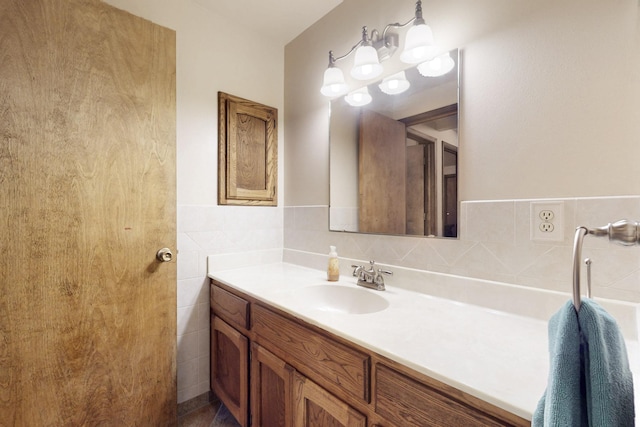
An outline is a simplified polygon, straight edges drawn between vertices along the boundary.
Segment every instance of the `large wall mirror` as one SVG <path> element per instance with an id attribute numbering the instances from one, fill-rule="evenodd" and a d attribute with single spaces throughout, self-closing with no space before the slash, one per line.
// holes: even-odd
<path id="1" fill-rule="evenodd" d="M 330 142 L 330 231 L 456 238 L 459 234 L 457 185 L 458 179 L 457 157 L 459 149 L 458 127 L 460 50 L 452 50 L 450 54 L 456 64 L 451 71 L 439 77 L 425 77 L 414 67 L 404 71 L 411 87 L 401 94 L 389 95 L 380 91 L 379 82 L 369 85 L 368 89 L 373 99 L 371 103 L 361 107 L 353 107 L 342 98 L 331 100 Z"/>

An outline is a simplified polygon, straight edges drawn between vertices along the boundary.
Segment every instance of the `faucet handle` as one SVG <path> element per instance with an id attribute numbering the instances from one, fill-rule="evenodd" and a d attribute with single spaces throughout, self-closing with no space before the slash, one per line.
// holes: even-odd
<path id="1" fill-rule="evenodd" d="M 379 267 L 376 271 L 373 282 L 376 285 L 378 290 L 384 290 L 385 288 L 384 279 L 383 274 L 388 275 L 392 275 L 393 273 L 392 271 L 388 270 L 384 270 L 380 268 Z"/>
<path id="2" fill-rule="evenodd" d="M 352 268 L 354 268 L 354 270 L 352 274 L 353 276 L 358 277 L 363 269 L 363 267 L 359 265 L 351 265 Z"/>

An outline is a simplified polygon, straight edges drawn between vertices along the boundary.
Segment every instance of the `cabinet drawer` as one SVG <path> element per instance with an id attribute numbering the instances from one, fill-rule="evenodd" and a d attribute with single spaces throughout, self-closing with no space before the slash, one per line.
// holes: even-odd
<path id="1" fill-rule="evenodd" d="M 316 381 L 320 378 L 359 399 L 369 403 L 369 393 L 370 357 L 366 354 L 337 342 L 326 336 L 286 318 L 255 303 L 252 307 L 252 331 L 257 335 L 287 354 L 287 359 L 295 368 Z"/>
<path id="2" fill-rule="evenodd" d="M 418 426 L 435 425 L 460 426 L 505 426 L 513 424 L 496 418 L 462 401 L 455 400 L 437 389 L 429 386 L 383 365 L 376 364 L 375 383 L 375 411 L 394 425 L 414 425 Z"/>
<path id="3" fill-rule="evenodd" d="M 234 326 L 245 329 L 249 329 L 249 302 L 242 298 L 237 296 L 230 292 L 214 284 L 211 285 L 210 300 L 211 307 L 215 314 Z"/>

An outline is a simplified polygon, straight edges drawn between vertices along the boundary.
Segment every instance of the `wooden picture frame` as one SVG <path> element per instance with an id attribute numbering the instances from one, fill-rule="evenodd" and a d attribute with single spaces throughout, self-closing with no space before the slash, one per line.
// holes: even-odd
<path id="1" fill-rule="evenodd" d="M 219 130 L 218 147 L 219 158 L 218 163 L 218 205 L 277 206 L 277 109 L 219 91 L 218 96 L 218 126 Z"/>

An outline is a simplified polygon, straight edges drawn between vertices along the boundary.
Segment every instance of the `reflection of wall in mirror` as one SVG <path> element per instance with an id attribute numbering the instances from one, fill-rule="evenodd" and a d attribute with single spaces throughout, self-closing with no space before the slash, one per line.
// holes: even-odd
<path id="1" fill-rule="evenodd" d="M 416 115 L 420 113 L 431 111 L 446 106 L 458 103 L 458 82 L 456 78 L 443 84 L 429 88 L 427 92 L 421 92 L 411 96 L 413 102 L 407 103 L 407 107 L 393 111 L 392 118 L 397 120 Z"/>
<path id="2" fill-rule="evenodd" d="M 358 147 L 357 143 L 358 137 L 358 116 L 361 109 L 352 107 L 343 100 L 339 99 L 332 102 L 332 107 L 330 123 L 330 164 L 332 168 L 330 175 L 330 222 L 329 226 L 330 230 L 358 232 Z"/>

